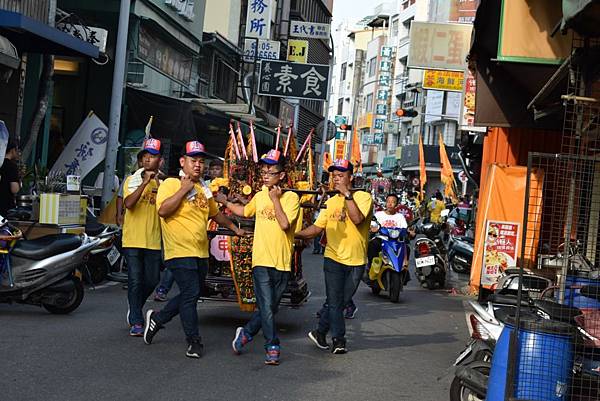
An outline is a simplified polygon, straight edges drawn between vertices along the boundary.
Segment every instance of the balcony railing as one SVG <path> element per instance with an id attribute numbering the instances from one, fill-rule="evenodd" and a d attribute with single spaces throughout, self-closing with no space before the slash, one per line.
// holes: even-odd
<path id="1" fill-rule="evenodd" d="M 19 13 L 36 20 L 46 23 L 48 22 L 49 8 L 49 0 L 0 0 L 0 9 Z"/>

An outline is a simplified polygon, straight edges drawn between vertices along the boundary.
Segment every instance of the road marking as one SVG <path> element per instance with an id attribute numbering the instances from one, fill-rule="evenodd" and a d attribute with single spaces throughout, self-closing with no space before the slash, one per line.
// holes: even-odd
<path id="1" fill-rule="evenodd" d="M 124 283 L 116 282 L 109 282 L 104 284 L 92 287 L 88 287 L 88 290 L 97 290 L 111 287 Z"/>

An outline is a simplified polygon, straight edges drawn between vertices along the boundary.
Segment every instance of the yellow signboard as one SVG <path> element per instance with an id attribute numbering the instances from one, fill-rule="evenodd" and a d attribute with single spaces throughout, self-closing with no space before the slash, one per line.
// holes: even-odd
<path id="1" fill-rule="evenodd" d="M 293 62 L 307 63 L 308 53 L 308 48 L 309 44 L 307 40 L 288 39 L 288 45 L 287 60 Z"/>
<path id="2" fill-rule="evenodd" d="M 423 88 L 430 89 L 452 91 L 462 91 L 464 82 L 463 72 L 456 71 L 434 70 L 424 70 L 423 83 Z"/>
<path id="3" fill-rule="evenodd" d="M 346 141 L 344 140 L 337 140 L 335 143 L 335 151 L 334 156 L 335 154 L 335 159 L 345 159 L 345 151 Z"/>
<path id="4" fill-rule="evenodd" d="M 360 115 L 358 118 L 357 125 L 359 129 L 368 128 L 372 127 L 373 121 L 373 113 L 369 113 L 365 115 Z"/>

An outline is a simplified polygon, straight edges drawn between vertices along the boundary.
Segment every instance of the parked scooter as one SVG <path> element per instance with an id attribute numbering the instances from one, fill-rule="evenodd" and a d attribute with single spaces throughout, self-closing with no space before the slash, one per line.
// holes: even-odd
<path id="1" fill-rule="evenodd" d="M 585 315 L 577 308 L 559 304 L 553 301 L 545 299 L 522 301 L 522 315 L 528 315 L 547 320 L 551 320 L 572 325 L 579 332 L 580 340 L 576 342 L 581 346 L 573 368 L 573 380 L 588 383 L 592 382 L 600 383 L 600 363 L 598 359 L 596 349 L 600 348 L 600 314 Z M 451 386 L 450 395 L 450 401 L 469 400 L 485 400 L 487 389 L 487 383 L 491 366 L 491 357 L 486 360 L 474 360 L 457 368 L 455 378 Z M 477 305 L 474 309 L 484 321 L 488 319 L 486 328 L 495 327 L 494 329 L 486 331 L 491 341 L 486 342 L 488 349 L 492 354 L 495 343 L 499 338 L 507 318 L 515 313 L 509 312 L 504 314 L 504 318 L 489 320 L 490 315 L 482 312 L 482 307 Z M 490 307 L 496 308 L 499 300 L 516 307 L 517 298 L 513 296 L 502 296 L 492 295 L 489 303 L 488 312 Z M 580 292 L 591 298 L 600 299 L 600 287 L 584 286 Z M 572 386 L 584 392 L 586 388 L 597 388 L 597 385 L 591 386 L 579 386 Z M 594 396 L 590 394 L 577 394 L 585 397 Z M 474 306 L 478 304 L 470 303 Z"/>
<path id="2" fill-rule="evenodd" d="M 4 239 L 3 251 L 0 255 L 0 303 L 18 303 L 42 306 L 51 313 L 58 314 L 67 314 L 78 308 L 84 298 L 84 289 L 81 279 L 81 270 L 90 251 L 97 246 L 100 240 L 86 235 L 66 234 L 54 234 L 31 240 L 23 240 L 21 232 L 17 229 L 10 228 L 10 234 L 1 236 L 0 239 Z M 7 223 L 2 226 L 6 233 Z"/>
<path id="3" fill-rule="evenodd" d="M 474 239 L 466 236 L 457 236 L 451 235 L 450 242 L 449 241 L 447 260 L 448 258 L 448 266 L 457 273 L 465 274 L 470 272 L 471 268 L 474 251 Z"/>
<path id="4" fill-rule="evenodd" d="M 432 290 L 438 288 L 444 288 L 447 270 L 446 263 L 446 249 L 441 234 L 444 228 L 444 224 L 427 223 L 423 224 L 419 221 L 416 225 L 416 230 L 417 234 L 423 234 L 426 236 L 418 238 L 415 242 L 415 255 L 416 275 L 418 280 L 422 287 Z"/>
<path id="5" fill-rule="evenodd" d="M 373 294 L 378 294 L 383 290 L 387 289 L 390 301 L 395 303 L 399 301 L 399 295 L 402 290 L 407 278 L 408 272 L 407 255 L 406 240 L 408 232 L 406 228 L 392 228 L 380 227 L 376 237 L 382 240 L 382 249 L 378 256 L 373 259 L 369 268 L 368 275 L 369 280 L 365 282 L 370 286 Z"/>
<path id="6" fill-rule="evenodd" d="M 86 263 L 83 278 L 88 282 L 92 284 L 98 284 L 106 279 L 112 270 L 113 266 L 116 266 L 122 256 L 117 245 L 121 228 L 110 226 L 98 223 L 96 217 L 89 212 L 86 221 L 85 231 L 88 236 L 100 239 L 98 244 L 90 253 Z"/>

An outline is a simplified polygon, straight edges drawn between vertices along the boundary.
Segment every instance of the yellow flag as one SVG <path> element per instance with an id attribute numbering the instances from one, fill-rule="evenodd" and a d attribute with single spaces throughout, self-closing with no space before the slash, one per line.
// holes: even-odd
<path id="1" fill-rule="evenodd" d="M 423 145 L 422 137 L 423 136 L 419 135 L 419 155 L 420 177 L 420 194 L 419 196 L 422 201 L 424 197 L 424 187 L 427 181 L 425 161 Z"/>
<path id="2" fill-rule="evenodd" d="M 440 155 L 441 173 L 441 180 L 445 185 L 445 190 L 444 192 L 446 197 L 455 200 L 456 196 L 454 192 L 454 188 L 455 182 L 453 170 L 446 151 L 442 135 L 440 132 L 439 139 L 439 149 Z"/>

